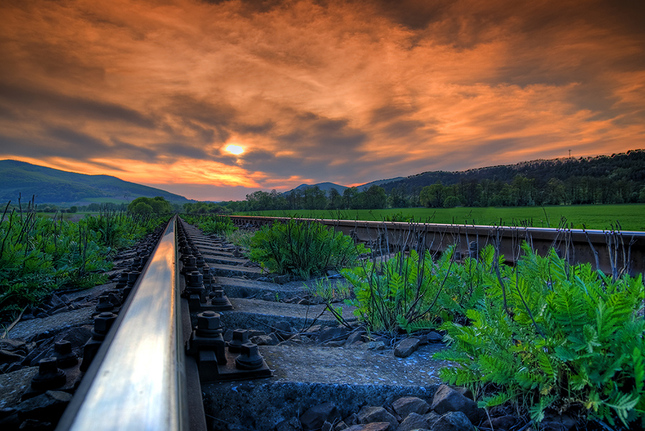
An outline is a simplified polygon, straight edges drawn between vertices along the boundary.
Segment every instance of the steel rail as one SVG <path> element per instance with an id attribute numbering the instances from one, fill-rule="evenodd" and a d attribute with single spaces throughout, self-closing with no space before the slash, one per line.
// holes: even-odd
<path id="1" fill-rule="evenodd" d="M 546 254 L 550 248 L 554 248 L 571 263 L 589 263 L 606 273 L 610 274 L 619 267 L 625 269 L 631 274 L 645 273 L 645 232 L 635 231 L 614 231 L 570 229 L 453 224 L 418 223 L 302 218 L 300 220 L 318 221 L 348 235 L 352 235 L 359 241 L 377 244 L 381 241 L 389 246 L 419 248 L 429 249 L 434 252 L 441 251 L 454 244 L 462 256 L 474 251 L 478 251 L 488 244 L 496 244 L 508 263 L 515 263 L 521 255 L 520 247 L 523 241 L 528 241 L 539 254 Z M 234 216 L 229 216 L 236 226 L 253 226 L 257 227 L 277 221 L 288 221 L 289 217 Z"/>
<path id="2" fill-rule="evenodd" d="M 176 236 L 176 216 L 167 225 L 163 235 L 123 308 L 96 356 L 58 426 L 57 430 L 138 430 L 164 431 L 188 429 L 189 425 L 183 342 L 181 317 L 178 306 L 179 302 Z"/>

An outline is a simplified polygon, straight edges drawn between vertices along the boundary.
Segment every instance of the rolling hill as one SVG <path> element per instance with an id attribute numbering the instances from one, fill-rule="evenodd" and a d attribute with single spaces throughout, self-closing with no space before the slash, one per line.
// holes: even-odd
<path id="1" fill-rule="evenodd" d="M 128 201 L 139 196 L 150 197 L 160 196 L 173 203 L 182 203 L 191 202 L 187 198 L 159 189 L 125 181 L 112 176 L 104 175 L 88 175 L 63 171 L 13 160 L 0 160 L 0 202 L 17 201 L 19 194 L 24 201 L 30 199 L 35 194 L 36 203 L 65 204 L 86 204 L 92 202 L 109 200 Z"/>

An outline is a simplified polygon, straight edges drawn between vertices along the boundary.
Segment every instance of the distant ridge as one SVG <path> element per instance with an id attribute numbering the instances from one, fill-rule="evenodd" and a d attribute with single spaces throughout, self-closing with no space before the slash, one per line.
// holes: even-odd
<path id="1" fill-rule="evenodd" d="M 364 191 L 368 189 L 373 185 L 380 186 L 382 186 L 389 183 L 398 181 L 403 180 L 406 178 L 404 177 L 398 177 L 394 178 L 386 179 L 374 181 L 358 186 L 357 185 L 357 190 L 360 192 Z"/>
<path id="2" fill-rule="evenodd" d="M 645 181 L 645 149 L 636 149 L 617 154 L 574 158 L 541 159 L 506 165 L 499 165 L 472 169 L 461 171 L 429 171 L 413 175 L 397 180 L 385 182 L 381 185 L 388 193 L 395 188 L 404 190 L 408 193 L 417 193 L 424 187 L 440 182 L 445 186 L 465 182 L 479 182 L 485 180 L 495 180 L 510 183 L 516 175 L 522 175 L 530 179 L 535 179 L 537 186 L 542 187 L 551 177 L 563 181 L 571 177 L 590 177 L 597 178 L 613 176 L 617 179 L 628 180 L 639 182 Z"/>
<path id="3" fill-rule="evenodd" d="M 320 190 L 324 191 L 327 196 L 333 187 L 342 195 L 344 190 L 348 188 L 348 187 L 336 184 L 329 182 L 322 182 L 324 183 L 312 184 L 313 185 L 306 184 L 302 184 L 291 190 L 284 193 L 284 195 L 288 194 L 291 192 L 296 190 L 305 192 L 303 191 L 317 186 Z"/>
<path id="4" fill-rule="evenodd" d="M 159 189 L 121 180 L 115 177 L 106 175 L 87 175 L 59 170 L 14 160 L 0 160 L 0 202 L 17 201 L 19 195 L 25 200 L 31 199 L 32 195 L 36 196 L 36 203 L 65 204 L 86 204 L 98 200 L 112 199 L 125 202 L 141 196 L 146 197 L 160 196 L 173 203 L 185 203 L 191 201 L 184 197 Z"/>

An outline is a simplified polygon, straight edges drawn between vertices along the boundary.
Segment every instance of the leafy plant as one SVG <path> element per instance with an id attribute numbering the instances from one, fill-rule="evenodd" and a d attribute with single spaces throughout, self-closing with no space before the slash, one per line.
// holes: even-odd
<path id="1" fill-rule="evenodd" d="M 231 243 L 237 246 L 242 248 L 248 255 L 248 250 L 250 249 L 252 238 L 255 233 L 247 230 L 235 230 L 225 235 L 226 240 Z"/>
<path id="2" fill-rule="evenodd" d="M 454 361 L 459 366 L 440 370 L 441 376 L 451 384 L 468 385 L 484 395 L 479 404 L 490 408 L 510 401 L 519 411 L 528 413 L 533 421 L 541 422 L 546 410 L 576 412 L 588 418 L 607 423 L 613 427 L 645 426 L 645 322 L 643 318 L 643 283 L 641 275 L 633 278 L 626 275 L 616 280 L 592 269 L 590 263 L 571 267 L 552 250 L 546 257 L 539 257 L 526 243 L 523 247 L 524 255 L 515 268 L 501 265 L 483 276 L 487 299 L 478 302 L 474 308 L 466 312 L 470 326 L 448 321 L 443 325 L 452 348 L 436 354 L 437 358 Z M 499 276 L 494 274 L 499 268 Z"/>
<path id="3" fill-rule="evenodd" d="M 120 213 L 103 212 L 95 217 L 89 216 L 74 223 L 66 221 L 58 215 L 51 218 L 37 215 L 33 200 L 25 208 L 21 205 L 9 211 L 8 203 L 0 219 L 0 317 L 10 318 L 28 304 L 37 304 L 53 291 L 62 287 L 86 288 L 106 282 L 106 277 L 102 272 L 111 268 L 111 261 L 115 248 L 130 245 L 157 226 L 164 219 L 149 217 L 137 217 Z"/>
<path id="4" fill-rule="evenodd" d="M 463 321 L 466 310 L 483 298 L 484 292 L 480 279 L 483 265 L 490 264 L 489 260 L 480 262 L 474 259 L 467 258 L 463 265 L 456 264 L 454 260 L 454 247 L 450 247 L 435 263 L 428 251 L 421 258 L 415 250 L 409 251 L 409 257 L 400 252 L 393 258 L 384 262 L 370 261 L 361 266 L 340 271 L 343 275 L 354 287 L 355 299 L 347 302 L 357 307 L 355 313 L 367 326 L 370 330 L 395 332 L 400 329 L 410 332 L 415 330 L 437 326 L 443 321 Z M 490 259 L 493 255 L 490 247 L 484 255 Z"/>
<path id="5" fill-rule="evenodd" d="M 369 252 L 362 244 L 355 244 L 351 237 L 345 235 L 341 232 L 336 233 L 331 229 L 317 222 L 311 221 L 297 221 L 292 219 L 285 223 L 275 223 L 270 226 L 265 226 L 255 234 L 251 241 L 250 248 L 250 259 L 260 263 L 263 267 L 272 272 L 282 274 L 290 274 L 305 280 L 315 276 L 323 275 L 327 270 L 336 269 L 355 265 L 361 255 Z"/>

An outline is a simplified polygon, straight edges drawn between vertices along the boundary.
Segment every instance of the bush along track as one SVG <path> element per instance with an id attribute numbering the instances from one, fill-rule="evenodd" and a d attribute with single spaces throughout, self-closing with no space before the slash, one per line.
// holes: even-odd
<path id="1" fill-rule="evenodd" d="M 438 358 L 455 361 L 460 367 L 441 370 L 441 376 L 451 384 L 468 385 L 481 395 L 480 406 L 490 408 L 509 403 L 518 411 L 529 415 L 534 422 L 540 422 L 547 415 L 564 412 L 575 417 L 596 421 L 607 429 L 631 429 L 645 426 L 645 322 L 643 318 L 643 276 L 614 279 L 594 270 L 587 264 L 571 267 L 553 251 L 546 257 L 540 257 L 525 245 L 523 257 L 514 269 L 495 262 L 493 271 L 488 271 L 485 279 L 486 297 L 465 313 L 470 325 L 447 322 L 442 326 L 453 349 L 439 353 Z"/>
<path id="2" fill-rule="evenodd" d="M 225 235 L 223 236 L 229 235 L 238 230 L 237 226 L 234 226 L 232 221 L 229 217 L 214 215 L 205 215 L 183 214 L 181 218 L 189 224 L 196 226 L 206 234 Z"/>
<path id="3" fill-rule="evenodd" d="M 315 221 L 297 221 L 292 219 L 285 223 L 275 223 L 270 226 L 264 226 L 253 236 L 250 246 L 250 259 L 259 263 L 270 272 L 287 275 L 305 280 L 323 275 L 329 270 L 335 270 L 356 265 L 360 256 L 370 252 L 361 244 L 355 244 L 352 238 L 340 232 L 336 233 L 331 229 Z"/>
<path id="4" fill-rule="evenodd" d="M 435 263 L 428 252 L 421 257 L 413 250 L 406 256 L 399 254 L 384 263 L 367 262 L 362 266 L 341 271 L 353 287 L 354 298 L 346 301 L 357 307 L 356 314 L 371 331 L 411 331 L 428 327 L 438 327 L 446 333 L 444 340 L 451 347 L 435 355 L 437 359 L 453 361 L 457 366 L 440 370 L 441 377 L 450 384 L 469 387 L 492 416 L 508 410 L 538 424 L 546 419 L 565 414 L 581 423 L 592 422 L 597 429 L 642 429 L 645 425 L 645 350 L 644 289 L 642 276 L 611 277 L 594 270 L 590 264 L 571 266 L 553 250 L 545 257 L 539 256 L 525 243 L 522 258 L 515 267 L 506 266 L 491 244 L 482 251 L 479 259 L 467 258 L 458 264 L 454 259 L 453 249 L 449 249 Z"/>
<path id="5" fill-rule="evenodd" d="M 25 210 L 8 210 L 8 203 L 0 219 L 0 318 L 4 321 L 11 321 L 25 306 L 37 304 L 56 289 L 82 289 L 106 282 L 105 271 L 111 268 L 111 259 L 119 248 L 130 246 L 150 232 L 168 217 L 139 216 L 125 213 L 103 212 L 95 216 L 89 216 L 76 222 L 68 222 L 57 216 L 53 218 L 38 216 L 32 201 Z"/>

